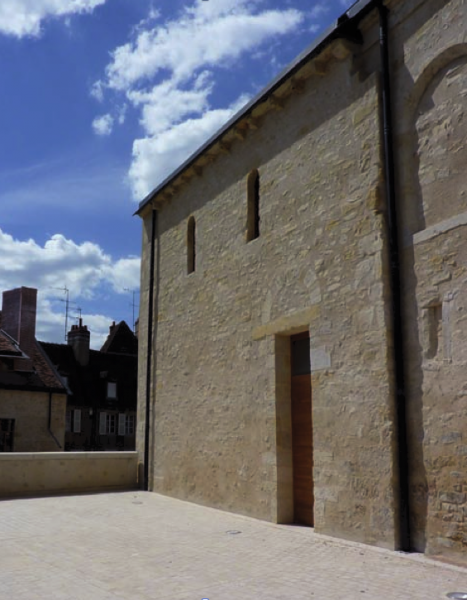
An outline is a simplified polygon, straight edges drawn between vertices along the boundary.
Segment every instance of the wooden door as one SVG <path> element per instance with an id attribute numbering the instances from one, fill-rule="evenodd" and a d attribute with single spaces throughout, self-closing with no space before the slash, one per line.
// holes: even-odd
<path id="1" fill-rule="evenodd" d="M 314 496 L 313 485 L 313 460 L 312 417 L 311 402 L 312 396 L 311 387 L 310 342 L 308 333 L 300 334 L 291 337 L 291 393 L 292 427 L 293 481 L 294 505 L 294 521 L 301 524 L 313 526 L 314 522 L 313 517 Z"/>

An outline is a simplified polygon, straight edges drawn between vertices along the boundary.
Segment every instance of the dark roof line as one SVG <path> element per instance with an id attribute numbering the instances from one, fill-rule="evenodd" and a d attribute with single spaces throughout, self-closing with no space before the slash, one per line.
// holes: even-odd
<path id="1" fill-rule="evenodd" d="M 267 86 L 238 112 L 219 130 L 180 166 L 140 202 L 138 208 L 132 215 L 139 215 L 144 208 L 167 186 L 211 147 L 229 130 L 257 106 L 263 102 L 290 77 L 312 58 L 318 55 L 334 40 L 345 36 L 350 21 L 358 22 L 364 18 L 376 5 L 385 0 L 358 0 L 319 36 L 287 67 Z"/>

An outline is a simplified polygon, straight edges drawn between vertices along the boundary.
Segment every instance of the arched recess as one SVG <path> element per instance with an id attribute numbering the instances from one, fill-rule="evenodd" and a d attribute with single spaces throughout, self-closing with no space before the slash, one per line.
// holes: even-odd
<path id="1" fill-rule="evenodd" d="M 404 143 L 401 148 L 400 163 L 402 167 L 405 191 L 406 215 L 405 222 L 412 234 L 467 210 L 467 198 L 461 194 L 465 185 L 464 166 L 467 161 L 467 146 L 464 142 L 467 138 L 467 44 L 458 44 L 447 49 L 434 58 L 423 70 L 415 83 L 406 104 L 407 109 L 404 114 L 401 128 L 404 133 Z"/>
<path id="2" fill-rule="evenodd" d="M 187 274 L 190 274 L 194 272 L 196 267 L 196 223 L 195 219 L 192 215 L 188 220 L 187 231 Z"/>
<path id="3" fill-rule="evenodd" d="M 246 241 L 249 242 L 259 237 L 260 233 L 260 198 L 259 189 L 260 182 L 259 177 L 259 173 L 257 169 L 253 169 L 248 175 L 247 180 L 247 216 Z"/>

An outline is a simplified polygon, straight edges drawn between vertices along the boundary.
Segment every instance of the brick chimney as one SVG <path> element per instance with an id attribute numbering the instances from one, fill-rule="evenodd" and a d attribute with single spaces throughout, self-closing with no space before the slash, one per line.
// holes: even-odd
<path id="1" fill-rule="evenodd" d="M 78 325 L 72 325 L 71 329 L 68 333 L 68 345 L 72 346 L 76 360 L 82 366 L 87 366 L 89 362 L 90 342 L 90 333 L 86 325 L 83 326 L 81 317 Z"/>
<path id="2" fill-rule="evenodd" d="M 18 342 L 19 346 L 27 355 L 31 356 L 34 352 L 35 346 L 36 313 L 37 305 L 37 289 L 24 287 L 3 292 L 2 305 L 2 329 Z"/>

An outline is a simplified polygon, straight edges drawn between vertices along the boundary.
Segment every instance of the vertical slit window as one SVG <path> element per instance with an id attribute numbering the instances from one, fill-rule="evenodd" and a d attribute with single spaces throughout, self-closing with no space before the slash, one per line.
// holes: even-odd
<path id="1" fill-rule="evenodd" d="M 193 273 L 195 271 L 196 263 L 196 223 L 193 216 L 189 218 L 187 230 L 187 274 Z"/>
<path id="2" fill-rule="evenodd" d="M 260 233 L 259 194 L 259 173 L 256 168 L 249 173 L 247 180 L 247 228 L 246 241 L 249 242 L 259 237 Z"/>

